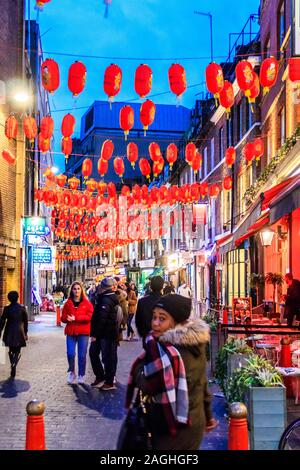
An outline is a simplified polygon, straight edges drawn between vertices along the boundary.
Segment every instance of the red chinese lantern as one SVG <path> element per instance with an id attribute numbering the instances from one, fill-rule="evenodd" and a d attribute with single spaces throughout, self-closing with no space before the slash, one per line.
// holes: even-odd
<path id="1" fill-rule="evenodd" d="M 241 60 L 237 65 L 235 70 L 236 74 L 236 78 L 238 83 L 239 88 L 244 91 L 246 97 L 249 97 L 251 87 L 253 86 L 255 77 L 252 65 L 249 61 L 245 60 Z"/>
<path id="2" fill-rule="evenodd" d="M 289 79 L 293 82 L 299 82 L 300 80 L 300 57 L 293 57 L 288 59 L 289 71 Z"/>
<path id="3" fill-rule="evenodd" d="M 236 158 L 236 151 L 234 147 L 228 147 L 225 152 L 225 162 L 230 169 L 235 162 Z"/>
<path id="4" fill-rule="evenodd" d="M 252 86 L 249 91 L 248 100 L 249 98 L 249 103 L 253 103 L 255 102 L 255 98 L 257 98 L 260 92 L 260 84 L 258 75 L 254 72 L 253 71 L 254 78 L 254 82 Z"/>
<path id="5" fill-rule="evenodd" d="M 82 62 L 78 61 L 77 61 L 71 65 L 69 69 L 68 80 L 68 87 L 71 92 L 74 96 L 78 96 L 83 90 L 85 86 L 86 80 L 86 67 Z"/>
<path id="6" fill-rule="evenodd" d="M 90 176 L 92 172 L 92 166 L 93 168 L 92 160 L 88 158 L 87 158 L 83 161 L 82 166 L 82 175 L 83 175 L 85 180 L 90 177 Z"/>
<path id="7" fill-rule="evenodd" d="M 5 122 L 5 134 L 8 139 L 16 139 L 18 131 L 18 122 L 14 115 L 12 115 L 8 117 Z"/>
<path id="8" fill-rule="evenodd" d="M 62 188 L 65 186 L 67 180 L 67 176 L 63 174 L 59 174 L 61 175 L 56 176 L 56 182 L 59 187 Z"/>
<path id="9" fill-rule="evenodd" d="M 44 139 L 49 139 L 53 136 L 54 128 L 54 121 L 51 116 L 46 116 L 42 118 L 40 129 L 40 132 Z"/>
<path id="10" fill-rule="evenodd" d="M 263 88 L 263 95 L 264 95 L 269 92 L 270 88 L 273 87 L 277 80 L 279 67 L 277 59 L 275 57 L 271 56 L 263 61 L 261 65 L 260 72 L 260 82 Z"/>
<path id="11" fill-rule="evenodd" d="M 48 167 L 43 174 L 44 177 L 48 180 L 53 182 L 57 179 L 56 178 L 54 174 L 51 169 L 51 168 Z"/>
<path id="12" fill-rule="evenodd" d="M 121 178 L 123 177 L 125 171 L 125 167 L 123 159 L 121 157 L 117 157 L 114 159 L 113 166 L 114 164 L 114 169 L 117 175 Z"/>
<path id="13" fill-rule="evenodd" d="M 151 68 L 147 65 L 145 64 L 141 64 L 141 65 L 137 67 L 135 74 L 135 81 L 134 85 L 136 93 L 141 97 L 139 98 L 144 98 L 151 91 L 152 85 L 152 72 Z"/>
<path id="14" fill-rule="evenodd" d="M 226 176 L 223 181 L 223 186 L 224 190 L 231 190 L 232 188 L 232 177 L 230 176 Z"/>
<path id="15" fill-rule="evenodd" d="M 62 121 L 61 129 L 62 135 L 66 138 L 71 137 L 74 132 L 75 124 L 75 117 L 69 113 L 66 115 L 65 115 Z"/>
<path id="16" fill-rule="evenodd" d="M 105 182 L 101 181 L 98 184 L 98 193 L 103 196 L 107 188 L 107 184 Z"/>
<path id="17" fill-rule="evenodd" d="M 229 81 L 225 80 L 224 82 L 224 86 L 220 93 L 219 97 L 220 103 L 225 109 L 225 110 L 227 117 L 229 117 L 231 108 L 234 104 L 234 92 L 232 84 Z"/>
<path id="18" fill-rule="evenodd" d="M 135 168 L 135 163 L 138 159 L 138 147 L 136 143 L 132 142 L 131 142 L 127 144 L 127 158 L 133 168 Z"/>
<path id="19" fill-rule="evenodd" d="M 158 161 L 162 156 L 160 146 L 155 142 L 151 142 L 148 149 L 150 157 L 153 162 Z"/>
<path id="20" fill-rule="evenodd" d="M 141 106 L 140 111 L 140 120 L 143 125 L 144 133 L 145 136 L 147 131 L 149 126 L 154 122 L 155 116 L 156 107 L 154 103 L 150 100 L 146 100 Z"/>
<path id="21" fill-rule="evenodd" d="M 153 167 L 153 173 L 154 177 L 157 177 L 162 171 L 164 167 L 164 160 L 162 156 L 160 156 L 159 159 L 154 162 Z"/>
<path id="22" fill-rule="evenodd" d="M 139 167 L 142 174 L 144 176 L 148 179 L 150 179 L 151 169 L 150 165 L 147 159 L 145 158 L 141 158 L 139 161 Z"/>
<path id="23" fill-rule="evenodd" d="M 32 141 L 36 138 L 38 131 L 38 130 L 35 118 L 31 116 L 25 116 L 23 120 L 23 126 L 25 137 L 31 141 Z"/>
<path id="24" fill-rule="evenodd" d="M 214 62 L 211 62 L 206 68 L 206 73 L 205 71 L 206 79 L 206 85 L 209 92 L 213 94 L 216 100 L 220 97 L 220 93 L 223 89 L 224 85 L 224 80 L 222 67 L 218 64 Z"/>
<path id="25" fill-rule="evenodd" d="M 172 143 L 168 145 L 166 152 L 166 158 L 170 166 L 170 170 L 172 171 L 173 164 L 176 162 L 178 154 L 178 150 L 177 146 L 173 143 Z"/>
<path id="26" fill-rule="evenodd" d="M 39 9 L 43 9 L 44 5 L 50 2 L 52 0 L 36 0 L 36 7 Z"/>
<path id="27" fill-rule="evenodd" d="M 87 190 L 89 193 L 93 193 L 97 188 L 98 183 L 97 182 L 95 179 L 92 178 L 87 181 L 86 182 L 86 186 Z"/>
<path id="28" fill-rule="evenodd" d="M 63 137 L 61 141 L 61 150 L 64 155 L 67 161 L 69 156 L 72 152 L 72 140 L 71 138 L 67 138 Z"/>
<path id="29" fill-rule="evenodd" d="M 208 183 L 206 182 L 204 182 L 200 184 L 200 194 L 202 198 L 203 198 L 208 195 Z"/>
<path id="30" fill-rule="evenodd" d="M 139 201 L 141 197 L 141 189 L 139 185 L 135 184 L 132 188 L 132 196 L 135 201 Z"/>
<path id="31" fill-rule="evenodd" d="M 46 90 L 50 93 L 53 93 L 59 87 L 60 81 L 59 65 L 52 59 L 47 59 L 42 63 L 41 68 L 41 74 L 42 84 L 45 90 Z"/>
<path id="32" fill-rule="evenodd" d="M 134 124 L 134 112 L 133 108 L 129 105 L 126 105 L 121 108 L 119 118 L 120 123 L 120 127 L 124 130 L 125 140 L 127 140 L 127 136 L 132 128 Z"/>
<path id="33" fill-rule="evenodd" d="M 72 190 L 76 190 L 78 188 L 80 181 L 78 178 L 74 177 L 70 178 L 69 177 L 68 182 L 69 188 Z"/>
<path id="34" fill-rule="evenodd" d="M 112 141 L 110 140 L 105 140 L 102 145 L 101 150 L 101 152 L 100 156 L 102 159 L 107 161 L 112 157 L 114 149 L 114 145 Z"/>
<path id="35" fill-rule="evenodd" d="M 251 162 L 255 156 L 254 149 L 254 147 L 253 142 L 247 142 L 243 148 L 242 153 L 244 157 L 247 161 L 247 162 Z"/>
<path id="36" fill-rule="evenodd" d="M 97 166 L 98 172 L 102 178 L 107 172 L 108 170 L 108 161 L 102 158 L 100 158 L 99 157 Z"/>
<path id="37" fill-rule="evenodd" d="M 5 149 L 5 150 L 2 151 L 2 157 L 6 160 L 8 164 L 12 165 L 16 162 L 16 158 L 15 157 L 10 151 Z"/>
<path id="38" fill-rule="evenodd" d="M 122 80 L 122 71 L 120 67 L 115 64 L 111 64 L 106 68 L 104 76 L 104 83 L 103 85 L 105 94 L 109 95 L 108 96 L 109 102 L 111 103 L 116 95 L 120 92 Z"/>
<path id="39" fill-rule="evenodd" d="M 159 189 L 155 186 L 150 189 L 150 197 L 153 205 L 157 204 L 159 199 Z"/>
<path id="40" fill-rule="evenodd" d="M 109 198 L 113 198 L 115 197 L 117 193 L 116 191 L 116 187 L 114 183 L 113 182 L 109 182 L 107 185 L 108 196 Z"/>
<path id="41" fill-rule="evenodd" d="M 197 149 L 194 143 L 192 142 L 191 142 L 187 144 L 185 148 L 185 158 L 186 162 L 190 165 L 192 165 L 192 162 L 196 155 Z"/>
<path id="42" fill-rule="evenodd" d="M 255 158 L 257 161 L 263 156 L 264 152 L 264 143 L 263 139 L 258 137 L 253 142 L 254 154 Z"/>
<path id="43" fill-rule="evenodd" d="M 209 186 L 209 196 L 212 198 L 214 198 L 218 196 L 220 191 L 219 185 L 216 183 L 215 183 Z"/>
<path id="44" fill-rule="evenodd" d="M 192 201 L 195 202 L 197 202 L 199 200 L 200 194 L 200 184 L 198 183 L 195 183 L 191 184 L 190 192 Z"/>
<path id="45" fill-rule="evenodd" d="M 193 169 L 195 174 L 198 172 L 202 164 L 202 157 L 201 155 L 197 150 L 196 153 L 192 161 L 191 165 Z"/>
<path id="46" fill-rule="evenodd" d="M 43 153 L 47 153 L 50 149 L 50 139 L 45 139 L 43 135 L 40 133 L 38 136 L 38 146 L 39 150 Z"/>
<path id="47" fill-rule="evenodd" d="M 178 99 L 186 90 L 187 85 L 185 69 L 179 64 L 172 64 L 168 71 L 169 83 L 170 88 L 173 93 L 177 95 Z"/>
<path id="48" fill-rule="evenodd" d="M 141 196 L 144 203 L 146 203 L 148 200 L 149 195 L 148 192 L 148 187 L 145 185 L 143 185 L 141 189 Z"/>
<path id="49" fill-rule="evenodd" d="M 179 194 L 179 189 L 177 185 L 173 185 L 169 187 L 169 199 L 171 204 L 175 204 L 178 200 Z"/>
<path id="50" fill-rule="evenodd" d="M 130 195 L 130 188 L 128 186 L 124 185 L 121 190 L 121 194 L 122 196 L 127 197 Z"/>
<path id="51" fill-rule="evenodd" d="M 163 204 L 167 204 L 169 200 L 169 193 L 168 188 L 164 185 L 162 185 L 159 189 L 159 195 L 160 203 Z"/>

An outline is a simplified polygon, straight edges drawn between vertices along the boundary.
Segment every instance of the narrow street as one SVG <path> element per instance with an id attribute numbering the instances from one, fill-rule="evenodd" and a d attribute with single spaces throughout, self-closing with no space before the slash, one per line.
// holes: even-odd
<path id="1" fill-rule="evenodd" d="M 117 374 L 117 380 L 118 390 L 110 392 L 103 392 L 93 389 L 88 385 L 94 380 L 88 357 L 87 364 L 86 385 L 76 385 L 70 386 L 66 384 L 67 360 L 65 350 L 65 340 L 63 329 L 55 326 L 55 314 L 47 313 L 36 317 L 36 321 L 30 324 L 28 346 L 22 350 L 22 357 L 17 370 L 17 375 L 14 381 L 7 379 L 10 370 L 7 357 L 6 364 L 0 364 L 0 450 L 19 449 L 24 449 L 25 441 L 26 413 L 26 404 L 33 399 L 38 399 L 44 402 L 46 407 L 45 416 L 46 447 L 50 450 L 108 450 L 115 449 L 118 434 L 124 415 L 124 399 L 130 366 L 133 360 L 141 351 L 141 341 L 122 342 L 119 351 L 119 358 Z M 224 417 L 223 400 L 219 398 L 214 398 L 214 408 L 220 424 L 215 431 L 207 435 L 202 444 L 202 448 L 213 450 L 218 449 L 227 449 L 227 425 Z"/>

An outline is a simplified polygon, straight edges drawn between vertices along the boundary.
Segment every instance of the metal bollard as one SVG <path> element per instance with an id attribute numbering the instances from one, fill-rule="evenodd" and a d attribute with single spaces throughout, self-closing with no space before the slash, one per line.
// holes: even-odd
<path id="1" fill-rule="evenodd" d="M 56 306 L 56 326 L 61 326 L 61 315 L 60 306 L 58 306 L 60 305 Z"/>
<path id="2" fill-rule="evenodd" d="M 26 409 L 27 413 L 26 434 L 26 439 L 25 450 L 46 450 L 45 441 L 45 435 L 44 418 L 43 414 L 45 409 L 44 403 L 38 400 L 32 400 L 27 404 Z"/>
<path id="3" fill-rule="evenodd" d="M 230 405 L 229 410 L 229 425 L 228 446 L 228 450 L 249 450 L 248 430 L 247 419 L 247 408 L 243 403 L 235 402 Z"/>

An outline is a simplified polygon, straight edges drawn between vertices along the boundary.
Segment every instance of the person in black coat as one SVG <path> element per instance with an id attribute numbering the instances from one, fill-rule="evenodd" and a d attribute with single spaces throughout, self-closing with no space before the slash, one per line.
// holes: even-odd
<path id="1" fill-rule="evenodd" d="M 300 281 L 293 278 L 293 276 L 290 272 L 285 275 L 285 281 L 288 286 L 287 293 L 285 297 L 285 316 L 287 319 L 288 326 L 292 327 L 293 323 L 294 316 L 296 316 L 297 320 L 300 320 Z"/>
<path id="2" fill-rule="evenodd" d="M 16 374 L 16 368 L 21 356 L 21 348 L 26 346 L 28 327 L 28 318 L 26 310 L 24 306 L 18 303 L 19 294 L 15 291 L 8 292 L 8 298 L 10 305 L 4 307 L 3 313 L 0 319 L 0 339 L 3 328 L 4 328 L 3 341 L 5 346 L 9 348 L 9 357 L 11 365 L 11 377 L 14 378 Z"/>
<path id="3" fill-rule="evenodd" d="M 154 306 L 158 302 L 162 295 L 162 291 L 164 283 L 164 279 L 160 276 L 154 276 L 150 282 L 151 291 L 152 292 L 138 300 L 137 309 L 135 317 L 135 322 L 138 333 L 140 337 L 145 338 L 152 329 L 151 325 L 152 319 L 152 311 Z"/>

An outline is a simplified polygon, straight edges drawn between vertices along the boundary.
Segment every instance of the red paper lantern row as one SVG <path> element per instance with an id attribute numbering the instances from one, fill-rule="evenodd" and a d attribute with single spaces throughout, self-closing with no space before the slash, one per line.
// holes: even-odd
<path id="1" fill-rule="evenodd" d="M 145 158 L 141 158 L 139 161 L 139 167 L 142 174 L 144 176 L 148 179 L 150 179 L 151 169 L 150 165 L 147 159 Z"/>
<path id="2" fill-rule="evenodd" d="M 196 154 L 192 161 L 191 165 L 193 169 L 195 174 L 198 172 L 202 164 L 202 155 L 197 151 L 196 150 Z"/>
<path id="3" fill-rule="evenodd" d="M 141 64 L 136 70 L 135 75 L 134 86 L 136 93 L 141 97 L 139 98 L 144 98 L 151 91 L 152 85 L 152 72 L 151 68 L 147 65 L 145 64 Z"/>
<path id="4" fill-rule="evenodd" d="M 210 186 L 209 187 L 209 195 L 211 198 L 215 198 L 219 195 L 220 189 L 219 185 L 216 183 L 215 183 Z"/>
<path id="5" fill-rule="evenodd" d="M 234 147 L 228 147 L 225 152 L 225 162 L 230 169 L 235 162 L 236 158 L 236 151 Z"/>
<path id="6" fill-rule="evenodd" d="M 256 98 L 259 96 L 260 90 L 260 83 L 258 75 L 254 72 L 253 71 L 254 81 L 254 82 L 252 86 L 249 91 L 248 100 L 249 98 L 249 103 L 254 103 Z"/>
<path id="7" fill-rule="evenodd" d="M 86 67 L 82 62 L 78 61 L 76 61 L 70 66 L 68 76 L 68 87 L 74 97 L 78 96 L 84 89 L 86 81 Z"/>
<path id="8" fill-rule="evenodd" d="M 122 178 L 125 172 L 125 167 L 123 159 L 120 157 L 116 157 L 114 160 L 113 165 L 114 163 L 114 169 L 117 175 L 121 178 Z"/>
<path id="9" fill-rule="evenodd" d="M 23 120 L 23 127 L 24 133 L 27 139 L 28 139 L 32 142 L 36 138 L 38 131 L 38 130 L 35 118 L 31 116 L 25 116 Z"/>
<path id="10" fill-rule="evenodd" d="M 93 167 L 92 160 L 88 158 L 87 158 L 83 161 L 82 166 L 82 174 L 85 180 L 91 175 Z"/>
<path id="11" fill-rule="evenodd" d="M 129 105 L 126 105 L 121 108 L 120 113 L 119 119 L 120 121 L 120 127 L 124 130 L 125 140 L 127 140 L 127 136 L 132 128 L 134 124 L 134 112 L 133 108 Z"/>
<path id="12" fill-rule="evenodd" d="M 225 109 L 225 111 L 227 115 L 227 117 L 229 117 L 231 108 L 234 104 L 234 92 L 232 84 L 228 81 L 226 80 L 225 79 L 223 89 L 220 91 L 219 96 L 220 103 Z"/>
<path id="13" fill-rule="evenodd" d="M 293 82 L 299 82 L 300 80 L 300 58 L 298 57 L 291 57 L 293 58 L 289 58 L 288 62 L 289 68 L 288 66 L 289 79 Z"/>
<path id="14" fill-rule="evenodd" d="M 177 146 L 173 143 L 172 143 L 168 145 L 166 152 L 166 158 L 170 166 L 170 170 L 172 171 L 173 164 L 176 162 L 178 155 L 178 150 Z"/>
<path id="15" fill-rule="evenodd" d="M 240 89 L 244 91 L 245 95 L 245 96 L 249 97 L 250 95 L 250 90 L 254 83 L 255 78 L 252 64 L 248 61 L 247 60 L 243 60 L 239 62 L 238 63 L 235 70 L 237 82 Z"/>
<path id="16" fill-rule="evenodd" d="M 59 187 L 63 188 L 65 185 L 67 180 L 67 176 L 63 174 L 59 174 L 61 175 L 56 176 L 56 183 L 57 183 Z"/>
<path id="17" fill-rule="evenodd" d="M 279 65 L 277 59 L 276 60 L 273 56 L 263 60 L 260 70 L 260 82 L 263 88 L 263 95 L 264 95 L 269 92 L 270 88 L 273 87 L 277 80 L 278 74 Z"/>
<path id="18" fill-rule="evenodd" d="M 47 153 L 50 149 L 50 139 L 46 139 L 42 134 L 43 133 L 39 133 L 38 138 L 38 146 L 39 150 L 43 153 Z"/>
<path id="19" fill-rule="evenodd" d="M 263 156 L 264 152 L 264 142 L 262 138 L 258 137 L 259 138 L 254 139 L 253 143 L 254 149 L 254 155 L 256 160 L 258 160 Z"/>
<path id="20" fill-rule="evenodd" d="M 5 124 L 5 134 L 8 139 L 16 139 L 18 131 L 18 122 L 14 115 L 11 115 L 6 119 Z"/>
<path id="21" fill-rule="evenodd" d="M 103 88 L 104 86 L 104 91 L 108 96 L 109 102 L 111 103 L 116 95 L 120 92 L 122 81 L 122 72 L 121 68 L 117 65 L 115 64 L 111 64 L 106 68 L 104 76 L 104 81 Z"/>
<path id="22" fill-rule="evenodd" d="M 108 161 L 112 156 L 113 154 L 114 149 L 114 145 L 112 141 L 110 140 L 105 140 L 102 145 L 101 149 L 101 153 L 100 155 L 101 159 Z"/>
<path id="23" fill-rule="evenodd" d="M 155 162 L 154 160 L 153 169 L 153 173 L 154 177 L 157 177 L 162 171 L 164 167 L 164 160 L 162 156 L 160 156 Z"/>
<path id="24" fill-rule="evenodd" d="M 65 157 L 67 161 L 69 156 L 72 152 L 72 138 L 68 137 L 70 138 L 63 137 L 61 141 L 61 149 L 62 153 L 66 156 Z"/>
<path id="25" fill-rule="evenodd" d="M 154 122 L 155 116 L 156 107 L 154 103 L 150 100 L 146 100 L 141 106 L 140 111 L 140 120 L 143 125 L 144 133 L 145 136 L 147 131 L 149 126 Z"/>
<path id="26" fill-rule="evenodd" d="M 132 142 L 129 142 L 127 146 L 127 158 L 133 168 L 135 168 L 135 164 L 138 159 L 138 147 L 136 143 Z"/>
<path id="27" fill-rule="evenodd" d="M 159 161 L 162 156 L 161 150 L 159 144 L 158 144 L 155 142 L 151 142 L 148 149 L 149 151 L 149 155 L 152 161 L 154 162 Z"/>
<path id="28" fill-rule="evenodd" d="M 75 125 L 76 121 L 74 116 L 69 113 L 66 115 L 65 115 L 62 121 L 61 128 L 61 130 L 63 137 L 67 138 L 71 137 L 74 132 Z"/>
<path id="29" fill-rule="evenodd" d="M 8 150 L 4 149 L 2 152 L 2 156 L 5 161 L 10 165 L 11 165 L 15 164 L 16 160 L 16 157 Z"/>
<path id="30" fill-rule="evenodd" d="M 53 182 L 57 180 L 56 179 L 55 175 L 52 171 L 51 168 L 48 167 L 43 174 L 44 178 L 48 180 L 49 181 Z"/>
<path id="31" fill-rule="evenodd" d="M 180 64 L 172 64 L 168 71 L 169 83 L 170 88 L 173 93 L 177 95 L 178 98 L 180 98 L 182 94 L 186 91 L 187 85 L 186 75 L 185 70 Z"/>
<path id="32" fill-rule="evenodd" d="M 42 84 L 45 90 L 49 92 L 50 93 L 54 93 L 59 86 L 60 82 L 60 78 L 59 67 L 57 63 L 52 59 L 47 59 L 42 63 L 41 68 L 41 72 Z"/>
<path id="33" fill-rule="evenodd" d="M 73 177 L 69 179 L 68 180 L 68 184 L 70 189 L 72 190 L 76 190 L 78 187 L 80 183 L 80 180 L 78 178 L 74 177 Z"/>
<path id="34" fill-rule="evenodd" d="M 99 158 L 98 161 L 97 168 L 98 172 L 102 178 L 107 172 L 108 170 L 108 161 L 102 158 Z"/>
<path id="35" fill-rule="evenodd" d="M 223 186 L 224 190 L 226 190 L 227 191 L 232 189 L 232 183 L 233 185 L 232 178 L 231 176 L 226 176 L 223 181 Z"/>
<path id="36" fill-rule="evenodd" d="M 40 133 L 44 139 L 49 139 L 53 136 L 54 128 L 54 121 L 51 116 L 46 116 L 42 118 L 40 129 Z"/>
<path id="37" fill-rule="evenodd" d="M 218 99 L 220 96 L 220 94 L 224 87 L 224 80 L 222 67 L 218 64 L 214 62 L 211 62 L 206 68 L 205 74 L 206 78 L 206 84 L 208 91 L 214 95 L 215 99 Z"/>
<path id="38" fill-rule="evenodd" d="M 188 164 L 191 165 L 195 157 L 196 157 L 197 149 L 194 143 L 192 142 L 191 142 L 187 144 L 185 148 L 185 159 Z"/>
<path id="39" fill-rule="evenodd" d="M 243 148 L 242 153 L 247 162 L 249 162 L 249 163 L 254 159 L 255 155 L 254 150 L 254 146 L 252 142 L 247 142 Z"/>

